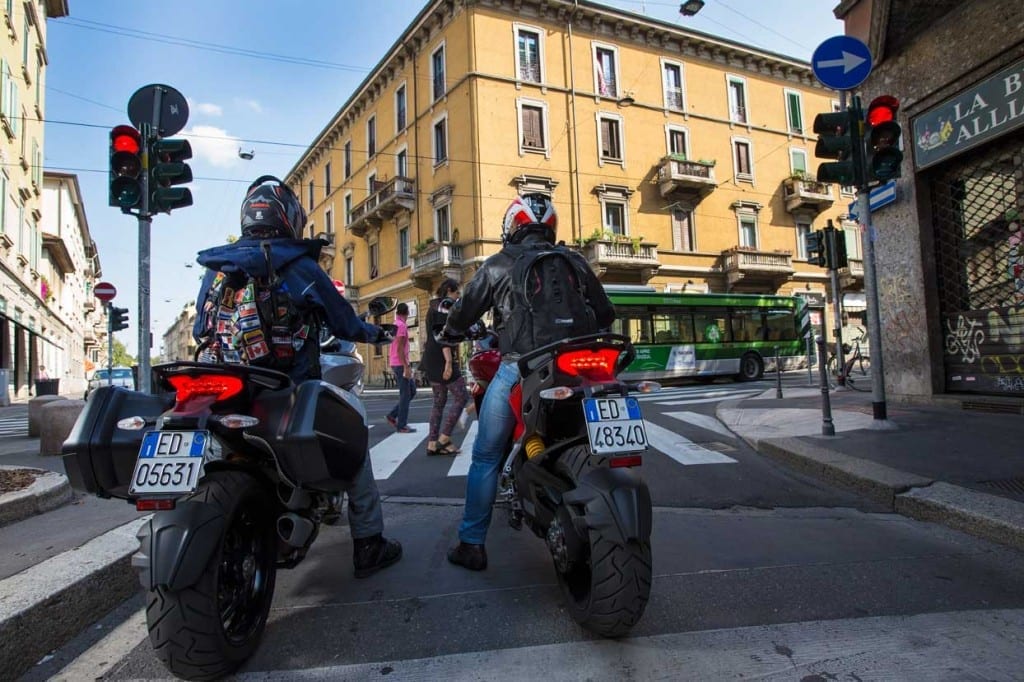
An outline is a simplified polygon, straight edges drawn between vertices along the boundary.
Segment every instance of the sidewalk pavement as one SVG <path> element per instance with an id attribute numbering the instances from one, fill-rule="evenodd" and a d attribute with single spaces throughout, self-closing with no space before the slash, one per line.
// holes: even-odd
<path id="1" fill-rule="evenodd" d="M 873 420 L 871 393 L 842 390 L 829 393 L 836 436 L 822 436 L 821 391 L 817 388 L 786 388 L 778 400 L 774 388 L 752 399 L 720 402 L 716 407 L 716 417 L 761 454 L 834 485 L 845 487 L 882 503 L 902 515 L 943 525 L 1024 550 L 1024 421 L 1020 402 L 944 396 L 927 404 L 887 403 L 888 420 Z M 972 404 L 981 404 L 1015 414 L 964 409 Z"/>

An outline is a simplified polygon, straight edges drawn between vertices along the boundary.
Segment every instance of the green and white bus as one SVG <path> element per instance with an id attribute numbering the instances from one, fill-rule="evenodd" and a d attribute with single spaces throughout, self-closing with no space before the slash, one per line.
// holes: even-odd
<path id="1" fill-rule="evenodd" d="M 670 383 L 674 380 L 689 378 L 708 381 L 720 376 L 730 376 L 747 381 L 761 378 L 767 366 L 773 368 L 776 346 L 783 370 L 806 367 L 807 339 L 810 327 L 803 298 L 769 295 L 677 293 L 661 293 L 647 286 L 607 285 L 605 289 L 615 306 L 616 318 L 611 331 L 631 337 L 636 349 L 636 359 L 624 370 L 623 378 L 630 380 L 647 379 Z"/>

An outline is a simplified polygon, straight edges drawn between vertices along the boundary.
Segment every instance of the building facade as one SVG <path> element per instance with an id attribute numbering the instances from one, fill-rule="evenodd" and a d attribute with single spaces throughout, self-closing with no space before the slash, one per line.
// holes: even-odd
<path id="1" fill-rule="evenodd" d="M 584 1 L 542 0 L 436 0 L 430 1 L 306 151 L 287 177 L 311 215 L 310 234 L 330 234 L 334 252 L 326 264 L 361 310 L 376 295 L 394 296 L 421 312 L 443 276 L 466 281 L 485 258 L 500 249 L 503 212 L 516 194 L 537 191 L 551 196 L 559 213 L 559 238 L 580 249 L 604 282 L 650 285 L 658 290 L 802 294 L 821 300 L 831 297 L 826 270 L 807 264 L 803 235 L 832 221 L 841 228 L 853 193 L 813 180 L 814 114 L 838 108 L 838 96 L 816 83 L 807 63 Z M 862 292 L 860 248 L 855 228 L 846 235 L 851 262 L 840 278 L 843 291 Z M 370 351 L 372 377 L 384 371 L 384 359 Z M 413 341 L 414 357 L 424 339 L 421 328 Z"/>
<path id="2" fill-rule="evenodd" d="M 0 32 L 0 206 L 0 369 L 3 401 L 28 396 L 42 366 L 49 377 L 78 381 L 84 361 L 80 347 L 75 360 L 60 361 L 71 354 L 72 346 L 81 346 L 81 328 L 72 319 L 82 315 L 60 310 L 63 300 L 57 298 L 58 280 L 74 264 L 62 239 L 54 232 L 59 226 L 43 223 L 43 150 L 45 101 L 46 41 L 46 19 L 68 15 L 67 0 L 8 0 L 2 9 L 6 31 Z"/>
<path id="3" fill-rule="evenodd" d="M 163 334 L 161 351 L 160 356 L 161 362 L 182 361 L 190 361 L 194 360 L 197 344 L 193 337 L 192 332 L 196 317 L 195 303 L 186 303 L 174 321 Z"/>
<path id="4" fill-rule="evenodd" d="M 1024 142 L 1024 39 L 1019 29 L 1024 23 L 1024 4 L 1010 0 L 976 0 L 972 2 L 926 2 L 922 0 L 846 1 L 837 6 L 836 15 L 846 21 L 846 32 L 864 40 L 871 49 L 876 67 L 862 87 L 864 101 L 886 93 L 901 100 L 899 119 L 905 145 L 902 175 L 897 184 L 897 202 L 873 214 L 886 388 L 893 395 L 982 394 L 1003 399 L 967 398 L 1020 411 L 1024 406 Z"/>

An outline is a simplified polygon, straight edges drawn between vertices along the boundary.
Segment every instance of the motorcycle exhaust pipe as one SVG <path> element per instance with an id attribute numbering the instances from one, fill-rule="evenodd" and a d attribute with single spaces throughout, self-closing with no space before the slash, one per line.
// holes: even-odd
<path id="1" fill-rule="evenodd" d="M 291 512 L 286 512 L 277 519 L 277 532 L 281 540 L 293 547 L 298 548 L 302 548 L 308 543 L 315 529 L 313 522 L 306 518 Z"/>

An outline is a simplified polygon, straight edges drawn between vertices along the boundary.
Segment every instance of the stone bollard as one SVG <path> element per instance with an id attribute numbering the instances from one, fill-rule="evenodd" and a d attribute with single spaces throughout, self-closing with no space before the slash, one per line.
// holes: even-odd
<path id="1" fill-rule="evenodd" d="M 40 456 L 60 456 L 63 444 L 69 435 L 79 415 L 85 407 L 85 400 L 67 399 L 48 404 L 43 407 L 40 417 Z"/>
<path id="2" fill-rule="evenodd" d="M 39 437 L 40 433 L 40 417 L 42 408 L 46 405 L 56 401 L 65 400 L 65 396 L 53 395 L 43 395 L 31 398 L 28 402 L 28 433 L 29 437 Z"/>

